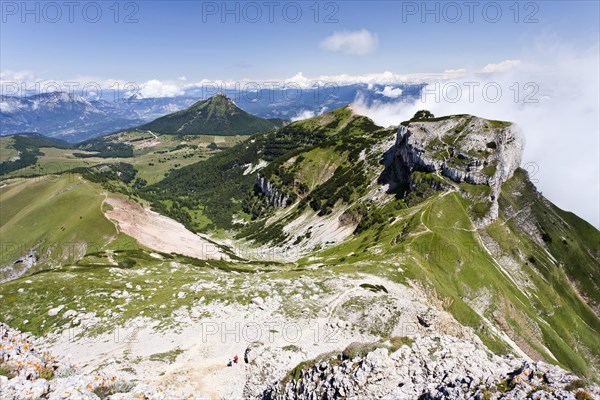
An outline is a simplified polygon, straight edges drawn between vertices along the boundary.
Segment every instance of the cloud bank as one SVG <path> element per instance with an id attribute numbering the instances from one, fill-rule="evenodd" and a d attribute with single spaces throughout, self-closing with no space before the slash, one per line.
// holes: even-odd
<path id="1" fill-rule="evenodd" d="M 154 79 L 144 82 L 130 82 L 120 79 L 89 77 L 76 77 L 66 80 L 54 80 L 40 77 L 29 71 L 0 71 L 0 77 L 1 95 L 21 95 L 33 92 L 74 91 L 79 94 L 83 88 L 87 87 L 99 89 L 119 89 L 146 97 L 171 97 L 183 94 L 188 90 L 202 88 L 209 88 L 217 92 L 224 89 L 254 90 L 258 87 L 267 89 L 296 88 L 306 89 L 333 84 L 340 86 L 357 84 L 380 85 L 417 84 L 446 79 L 456 79 L 466 75 L 466 69 L 455 69 L 438 72 L 433 72 L 402 74 L 395 73 L 388 71 L 358 75 L 343 74 L 335 75 L 323 75 L 312 77 L 304 76 L 301 71 L 289 78 L 260 80 L 252 79 L 230 80 L 213 80 L 205 79 L 198 81 L 191 81 L 183 76 L 173 80 L 160 80 Z M 400 96 L 399 89 L 390 88 L 379 93 L 389 97 Z"/>

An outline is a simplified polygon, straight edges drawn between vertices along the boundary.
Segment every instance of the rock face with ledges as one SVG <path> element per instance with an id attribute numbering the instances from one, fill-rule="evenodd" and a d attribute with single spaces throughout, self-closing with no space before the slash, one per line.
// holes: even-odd
<path id="1" fill-rule="evenodd" d="M 285 208 L 288 204 L 289 196 L 285 193 L 281 191 L 274 187 L 268 179 L 258 174 L 256 178 L 255 187 L 259 189 L 269 200 L 269 202 L 273 207 L 280 208 Z"/>
<path id="2" fill-rule="evenodd" d="M 512 123 L 488 120 L 470 115 L 459 115 L 448 117 L 414 121 L 399 127 L 393 153 L 394 157 L 390 160 L 397 180 L 406 180 L 412 171 L 434 172 L 456 183 L 464 182 L 477 185 L 486 185 L 492 188 L 490 199 L 493 203 L 487 222 L 495 220 L 498 214 L 497 198 L 502 184 L 508 180 L 520 164 L 524 146 L 524 139 L 519 129 Z"/>

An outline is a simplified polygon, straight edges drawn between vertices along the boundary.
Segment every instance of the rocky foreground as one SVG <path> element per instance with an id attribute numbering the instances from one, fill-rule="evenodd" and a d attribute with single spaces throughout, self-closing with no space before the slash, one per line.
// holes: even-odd
<path id="1" fill-rule="evenodd" d="M 92 374 L 85 373 L 80 370 L 67 359 L 58 357 L 43 349 L 43 340 L 10 328 L 4 324 L 0 323 L 0 400 L 57 400 L 61 399 L 70 400 L 127 400 L 131 399 L 154 400 L 201 398 L 197 393 L 176 394 L 135 382 L 122 380 L 115 376 L 99 372 Z"/>
<path id="2" fill-rule="evenodd" d="M 576 377 L 559 367 L 542 362 L 532 362 L 510 356 L 500 357 L 493 354 L 480 343 L 470 343 L 448 336 L 433 335 L 415 339 L 397 338 L 390 341 L 366 344 L 353 343 L 341 353 L 326 355 L 299 365 L 257 398 L 266 399 L 376 399 L 423 399 L 427 400 L 456 399 L 515 399 L 561 399 L 565 400 L 598 399 L 600 394 L 599 387 Z M 264 351 L 260 357 L 269 357 Z M 259 366 L 263 363 L 258 361 L 255 365 Z"/>
<path id="3" fill-rule="evenodd" d="M 332 352 L 301 363 L 283 376 L 277 365 L 283 353 L 280 348 L 268 347 L 260 343 L 250 343 L 243 360 L 247 370 L 244 398 L 261 399 L 459 399 L 547 399 L 580 400 L 600 398 L 600 388 L 596 385 L 580 379 L 557 366 L 541 362 L 532 362 L 510 356 L 501 357 L 493 354 L 477 341 L 472 343 L 449 336 L 435 335 L 414 338 L 398 337 L 374 343 L 352 343 L 342 353 Z M 55 356 L 44 350 L 44 341 L 0 324 L 0 400 L 20 400 L 97 399 L 118 400 L 141 399 L 151 400 L 200 399 L 201 395 L 195 392 L 173 393 L 133 381 L 127 381 L 101 371 L 92 374 L 82 372 L 67 359 Z"/>

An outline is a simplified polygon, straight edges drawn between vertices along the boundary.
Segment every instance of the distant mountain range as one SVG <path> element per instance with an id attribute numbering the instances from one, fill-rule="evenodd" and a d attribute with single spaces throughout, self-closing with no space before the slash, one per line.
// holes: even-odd
<path id="1" fill-rule="evenodd" d="M 112 102 L 104 100 L 89 100 L 77 94 L 69 94 L 62 92 L 56 92 L 25 97 L 0 96 L 0 117 L 2 121 L 0 128 L 0 135 L 7 135 L 28 132 L 37 132 L 46 136 L 54 137 L 73 142 L 78 142 L 93 137 L 114 132 L 123 129 L 138 125 L 168 113 L 176 111 L 193 103 L 193 99 L 180 99 L 174 102 L 170 99 L 125 100 L 117 102 Z"/>
<path id="2" fill-rule="evenodd" d="M 57 92 L 20 97 L 14 96 L 0 96 L 0 136 L 28 132 L 36 132 L 46 136 L 55 137 L 71 142 L 76 142 L 144 124 L 171 113 L 180 111 L 210 96 L 200 89 L 193 89 L 180 96 L 159 98 L 145 98 L 138 95 L 125 97 L 122 93 L 115 93 L 113 97 L 106 96 L 102 99 L 89 99 L 76 94 Z M 353 102 L 360 93 L 367 102 L 397 102 L 400 94 L 407 99 L 414 98 L 420 95 L 423 84 L 386 86 L 378 85 L 355 84 L 335 87 L 323 87 L 316 89 L 264 89 L 255 91 L 223 90 L 223 94 L 232 99 L 238 107 L 255 116 L 268 119 L 277 118 L 284 120 L 295 120 L 329 111 Z"/>

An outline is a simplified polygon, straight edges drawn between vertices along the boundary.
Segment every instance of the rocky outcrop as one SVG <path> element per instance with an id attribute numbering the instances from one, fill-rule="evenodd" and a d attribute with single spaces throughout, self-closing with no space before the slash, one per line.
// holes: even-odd
<path id="1" fill-rule="evenodd" d="M 33 248 L 29 250 L 27 254 L 19 258 L 15 261 L 8 265 L 0 268 L 0 283 L 2 283 L 17 279 L 27 273 L 38 262 L 39 258 L 37 251 L 39 244 L 36 244 Z"/>
<path id="2" fill-rule="evenodd" d="M 424 399 L 574 399 L 578 391 L 584 390 L 589 394 L 597 396 L 599 388 L 595 385 L 582 389 L 583 384 L 574 376 L 558 367 L 541 362 L 533 363 L 512 357 L 500 357 L 493 354 L 480 343 L 468 343 L 452 337 L 435 335 L 417 338 L 411 346 L 405 345 L 396 350 L 384 344 L 364 354 L 345 351 L 327 358 L 308 361 L 300 365 L 262 394 L 263 399 L 369 398 Z"/>
<path id="3" fill-rule="evenodd" d="M 275 188 L 267 178 L 257 174 L 255 185 L 256 189 L 257 188 L 269 199 L 269 203 L 274 207 L 279 208 L 285 208 L 288 204 L 289 199 L 289 195 Z"/>
<path id="4" fill-rule="evenodd" d="M 0 400 L 37 400 L 41 399 L 52 400 L 79 400 L 83 399 L 96 400 L 105 399 L 112 400 L 153 399 L 157 400 L 183 398 L 202 398 L 198 393 L 191 392 L 184 396 L 178 396 L 163 389 L 128 381 L 121 380 L 116 376 L 107 374 L 99 370 L 92 373 L 85 373 L 65 358 L 58 357 L 45 350 L 45 345 L 44 341 L 29 334 L 20 332 L 0 323 Z"/>
<path id="5" fill-rule="evenodd" d="M 489 200 L 493 202 L 486 223 L 496 219 L 498 214 L 497 198 L 502 184 L 511 177 L 520 164 L 524 145 L 524 140 L 518 128 L 513 124 L 496 121 L 489 121 L 478 117 L 462 115 L 428 121 L 410 122 L 407 126 L 401 125 L 398 130 L 396 142 L 392 152 L 388 152 L 387 162 L 394 173 L 396 180 L 406 181 L 413 171 L 434 172 L 456 183 L 464 182 L 477 185 L 488 185 L 493 189 Z"/>

